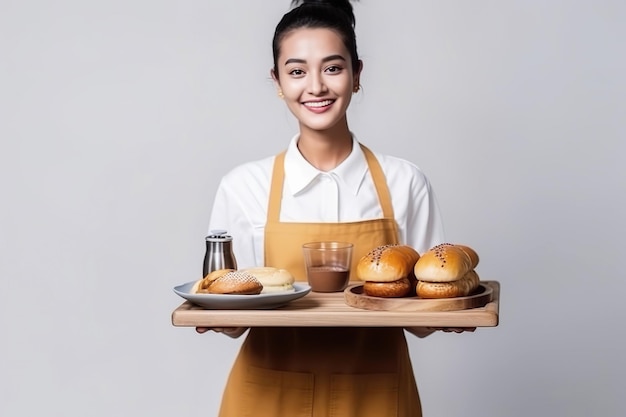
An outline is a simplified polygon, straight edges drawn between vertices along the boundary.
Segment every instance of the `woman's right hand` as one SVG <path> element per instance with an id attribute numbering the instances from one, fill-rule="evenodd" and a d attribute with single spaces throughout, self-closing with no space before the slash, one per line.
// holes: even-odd
<path id="1" fill-rule="evenodd" d="M 232 338 L 237 338 L 241 336 L 249 328 L 243 327 L 230 327 L 216 328 L 200 327 L 196 327 L 196 333 L 202 334 L 210 330 L 218 333 L 222 333 Z"/>

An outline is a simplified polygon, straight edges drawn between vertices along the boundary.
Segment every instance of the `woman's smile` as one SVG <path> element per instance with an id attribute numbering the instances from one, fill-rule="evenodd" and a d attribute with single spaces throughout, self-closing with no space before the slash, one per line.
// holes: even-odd
<path id="1" fill-rule="evenodd" d="M 315 113 L 322 113 L 330 109 L 330 108 L 335 101 L 336 100 L 326 99 L 327 100 L 313 101 L 308 101 L 303 103 L 304 106 L 311 111 Z"/>

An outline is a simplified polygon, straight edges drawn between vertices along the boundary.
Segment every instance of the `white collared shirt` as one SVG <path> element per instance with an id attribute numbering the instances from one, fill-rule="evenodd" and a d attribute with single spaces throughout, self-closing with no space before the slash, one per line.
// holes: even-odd
<path id="1" fill-rule="evenodd" d="M 297 147 L 298 134 L 290 142 L 285 157 L 285 179 L 280 218 L 281 222 L 348 222 L 382 218 L 382 212 L 365 157 L 357 141 L 354 137 L 352 152 L 340 165 L 328 172 L 320 171 L 303 158 Z M 233 238 L 233 248 L 239 268 L 264 265 L 264 229 L 267 218 L 268 199 L 274 160 L 274 156 L 257 161 L 249 162 L 236 167 L 223 177 L 216 193 L 208 231 L 219 229 L 226 230 Z M 440 212 L 428 179 L 416 165 L 402 159 L 374 152 L 386 177 L 395 216 L 399 229 L 401 243 L 411 246 L 421 254 L 437 244 L 445 242 Z"/>

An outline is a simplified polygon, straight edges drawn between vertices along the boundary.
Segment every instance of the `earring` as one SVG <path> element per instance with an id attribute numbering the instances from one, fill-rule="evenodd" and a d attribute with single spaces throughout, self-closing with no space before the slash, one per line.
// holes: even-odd
<path id="1" fill-rule="evenodd" d="M 360 84 L 356 84 L 353 89 L 354 94 L 355 93 L 358 93 L 359 92 L 361 88 Z"/>
<path id="2" fill-rule="evenodd" d="M 284 99 L 284 95 L 282 91 L 282 90 L 279 89 L 277 95 L 278 93 L 278 97 L 282 99 Z"/>

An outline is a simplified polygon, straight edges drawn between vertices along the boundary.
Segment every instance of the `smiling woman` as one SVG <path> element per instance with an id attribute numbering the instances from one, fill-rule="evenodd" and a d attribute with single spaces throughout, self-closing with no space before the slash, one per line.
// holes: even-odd
<path id="1" fill-rule="evenodd" d="M 299 129 L 286 150 L 278 155 L 238 166 L 223 177 L 215 198 L 209 229 L 227 229 L 232 236 L 238 263 L 242 268 L 263 266 L 288 270 L 298 281 L 305 281 L 302 247 L 305 242 L 337 240 L 353 243 L 353 271 L 359 259 L 375 247 L 391 244 L 406 244 L 421 253 L 444 241 L 439 210 L 428 180 L 415 164 L 402 159 L 373 152 L 358 141 L 349 127 L 346 113 L 353 95 L 358 92 L 363 65 L 357 54 L 352 6 L 348 0 L 295 2 L 296 7 L 283 16 L 275 31 L 273 44 L 274 64 L 270 72 L 279 95 L 298 122 Z M 220 417 L 249 416 L 261 417 L 302 416 L 419 417 L 421 406 L 403 329 L 396 327 L 370 328 L 301 328 L 280 327 L 276 328 L 252 328 L 242 346 L 227 383 L 220 411 Z M 236 337 L 244 333 L 244 329 L 212 329 Z M 429 332 L 419 328 L 414 333 L 424 335 Z"/>

